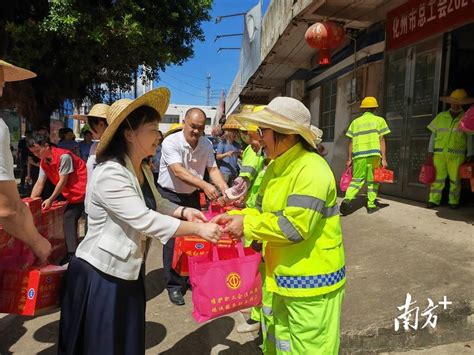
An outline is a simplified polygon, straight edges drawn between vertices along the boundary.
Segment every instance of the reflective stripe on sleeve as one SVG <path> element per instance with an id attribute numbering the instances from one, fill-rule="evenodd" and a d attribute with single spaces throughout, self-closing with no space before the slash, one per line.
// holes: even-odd
<path id="1" fill-rule="evenodd" d="M 274 214 L 278 216 L 278 225 L 282 233 L 284 234 L 287 239 L 295 243 L 303 241 L 304 239 L 298 231 L 288 219 L 288 218 L 284 216 L 282 211 L 278 211 L 274 213 Z"/>
<path id="2" fill-rule="evenodd" d="M 326 202 L 323 200 L 312 196 L 304 195 L 289 195 L 287 202 L 287 207 L 296 207 L 310 209 L 319 213 L 323 215 L 324 218 L 328 218 L 339 214 L 338 205 L 336 204 L 331 207 L 326 207 L 325 204 Z"/>
<path id="3" fill-rule="evenodd" d="M 248 173 L 249 174 L 253 177 L 256 176 L 256 169 L 250 166 L 242 166 L 241 171 L 240 169 L 240 174 L 244 173 Z"/>

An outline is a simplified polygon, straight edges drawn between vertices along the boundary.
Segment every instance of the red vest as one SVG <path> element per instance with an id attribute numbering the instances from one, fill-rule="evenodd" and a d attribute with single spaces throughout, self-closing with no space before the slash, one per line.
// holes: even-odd
<path id="1" fill-rule="evenodd" d="M 79 203 L 84 201 L 87 182 L 87 170 L 84 161 L 74 154 L 67 150 L 55 147 L 51 147 L 52 159 L 49 164 L 45 159 L 41 159 L 40 165 L 49 180 L 55 185 L 59 182 L 60 174 L 59 176 L 60 160 L 62 155 L 67 154 L 71 156 L 73 163 L 74 171 L 68 175 L 68 180 L 61 193 L 70 203 Z"/>

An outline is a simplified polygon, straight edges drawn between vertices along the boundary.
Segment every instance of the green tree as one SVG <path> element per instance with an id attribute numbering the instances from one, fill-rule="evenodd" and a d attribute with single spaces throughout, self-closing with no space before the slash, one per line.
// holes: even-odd
<path id="1" fill-rule="evenodd" d="M 48 124 L 51 113 L 62 105 L 65 99 L 80 101 L 87 97 L 94 103 L 104 100 L 104 83 L 110 90 L 129 90 L 139 67 L 150 80 L 158 78 L 159 72 L 172 64 L 181 64 L 193 55 L 193 41 L 204 39 L 201 23 L 210 19 L 209 11 L 213 0 L 19 0 L 0 1 L 0 58 L 34 71 L 38 74 L 37 78 L 23 82 L 7 84 L 0 106 L 7 107 L 16 106 L 19 112 L 36 126 Z"/>

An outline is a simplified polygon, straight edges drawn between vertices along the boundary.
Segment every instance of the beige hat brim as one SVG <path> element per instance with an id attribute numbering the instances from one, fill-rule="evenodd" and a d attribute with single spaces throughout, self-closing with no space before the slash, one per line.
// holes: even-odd
<path id="1" fill-rule="evenodd" d="M 453 98 L 450 96 L 441 96 L 439 99 L 440 101 L 451 104 L 465 105 L 474 103 L 474 98 L 470 97 L 467 97 L 463 99 L 459 99 Z"/>
<path id="2" fill-rule="evenodd" d="M 3 79 L 5 82 L 9 82 L 25 80 L 33 78 L 37 76 L 35 73 L 29 70 L 19 67 L 13 65 L 9 63 L 2 60 L 0 60 L 0 69 L 3 70 Z"/>
<path id="3" fill-rule="evenodd" d="M 144 106 L 148 106 L 155 109 L 163 118 L 168 107 L 170 98 L 170 92 L 168 88 L 162 87 L 150 91 L 130 102 L 120 107 L 115 107 L 111 106 L 108 117 L 114 119 L 109 124 L 101 138 L 96 151 L 97 155 L 100 155 L 107 147 L 110 143 L 120 125 L 129 114 L 139 107 Z"/>
<path id="4" fill-rule="evenodd" d="M 245 127 L 249 124 L 255 125 L 261 128 L 269 128 L 277 132 L 284 134 L 294 134 L 299 135 L 314 148 L 316 148 L 316 142 L 317 138 L 310 127 L 306 127 L 272 111 L 265 107 L 263 110 L 256 112 L 235 114 L 235 118 Z"/>
<path id="5" fill-rule="evenodd" d="M 90 111 L 87 115 L 77 114 L 73 115 L 72 118 L 78 120 L 82 120 L 86 122 L 88 122 L 88 117 L 96 117 L 103 118 L 107 120 L 107 115 L 110 108 L 110 106 L 106 104 L 102 103 L 98 103 L 93 106 Z"/>

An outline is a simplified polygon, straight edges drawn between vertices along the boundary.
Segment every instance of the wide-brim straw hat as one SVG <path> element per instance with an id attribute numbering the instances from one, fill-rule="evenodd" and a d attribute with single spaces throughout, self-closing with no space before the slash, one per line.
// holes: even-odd
<path id="1" fill-rule="evenodd" d="M 474 103 L 474 99 L 473 97 L 469 97 L 467 93 L 464 89 L 456 89 L 449 95 L 451 96 L 441 96 L 439 100 L 447 103 L 452 104 L 465 105 Z"/>
<path id="2" fill-rule="evenodd" d="M 227 117 L 227 118 L 223 126 L 222 125 L 222 129 L 226 130 L 233 129 L 238 129 L 238 130 L 243 128 L 242 124 L 237 121 L 236 116 L 238 114 L 232 114 Z M 249 113 L 253 111 L 254 105 L 244 105 L 241 110 L 240 113 Z"/>
<path id="3" fill-rule="evenodd" d="M 82 120 L 86 122 L 88 122 L 88 117 L 96 117 L 103 118 L 107 120 L 110 107 L 109 105 L 102 103 L 98 103 L 93 106 L 90 111 L 87 115 L 78 114 L 71 116 L 75 119 Z"/>
<path id="4" fill-rule="evenodd" d="M 33 78 L 37 76 L 34 72 L 20 67 L 15 66 L 5 61 L 0 60 L 0 68 L 3 72 L 3 81 L 8 82 L 19 81 Z M 1 79 L 1 74 L 0 77 Z"/>
<path id="5" fill-rule="evenodd" d="M 176 123 L 172 124 L 166 133 L 165 133 L 163 138 L 165 138 L 174 133 L 179 131 L 183 130 L 184 126 L 184 124 L 182 123 Z"/>
<path id="6" fill-rule="evenodd" d="M 242 113 L 235 115 L 236 119 L 245 126 L 251 125 L 255 125 L 261 128 L 268 128 L 283 134 L 294 134 L 299 135 L 309 144 L 314 148 L 321 142 L 322 131 L 315 126 L 311 125 L 311 115 L 309 110 L 299 101 L 290 97 L 277 97 L 270 102 L 267 106 L 258 112 Z"/>
<path id="7" fill-rule="evenodd" d="M 170 93 L 169 88 L 161 87 L 148 92 L 134 100 L 128 99 L 121 99 L 113 103 L 110 107 L 109 112 L 107 117 L 108 125 L 102 136 L 97 148 L 97 155 L 99 155 L 107 148 L 121 123 L 125 120 L 132 111 L 142 106 L 148 106 L 156 110 L 163 118 L 169 105 Z"/>

